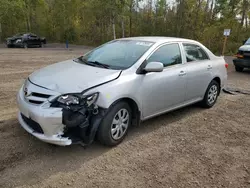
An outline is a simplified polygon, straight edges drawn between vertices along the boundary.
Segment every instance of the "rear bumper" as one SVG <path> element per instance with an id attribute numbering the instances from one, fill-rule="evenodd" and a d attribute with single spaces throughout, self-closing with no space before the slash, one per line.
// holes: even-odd
<path id="1" fill-rule="evenodd" d="M 250 59 L 233 59 L 233 62 L 235 66 L 246 68 L 250 68 Z"/>

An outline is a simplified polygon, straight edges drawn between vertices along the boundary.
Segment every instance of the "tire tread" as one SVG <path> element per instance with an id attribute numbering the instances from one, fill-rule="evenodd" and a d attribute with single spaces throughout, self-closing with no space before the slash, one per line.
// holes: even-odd
<path id="1" fill-rule="evenodd" d="M 119 102 L 110 107 L 109 111 L 108 112 L 102 121 L 99 127 L 97 134 L 98 139 L 101 144 L 108 146 L 115 146 L 122 142 L 122 141 L 125 137 L 131 124 L 132 115 L 130 106 L 126 103 L 126 102 L 123 101 Z M 128 126 L 127 131 L 119 140 L 113 140 L 110 133 L 111 125 L 111 124 L 115 115 L 121 108 L 125 108 L 128 110 L 130 118 L 130 121 Z"/>

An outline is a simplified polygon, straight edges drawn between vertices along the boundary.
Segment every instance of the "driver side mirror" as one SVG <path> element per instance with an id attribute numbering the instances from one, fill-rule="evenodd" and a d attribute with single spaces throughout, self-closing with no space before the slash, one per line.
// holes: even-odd
<path id="1" fill-rule="evenodd" d="M 149 62 L 144 69 L 145 72 L 162 72 L 164 67 L 163 64 L 164 63 L 158 62 Z"/>

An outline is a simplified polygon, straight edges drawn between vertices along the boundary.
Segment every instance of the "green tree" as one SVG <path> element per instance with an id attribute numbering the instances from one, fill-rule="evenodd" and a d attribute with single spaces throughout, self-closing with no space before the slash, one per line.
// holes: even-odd
<path id="1" fill-rule="evenodd" d="M 200 41 L 209 47 L 215 53 L 220 53 L 223 40 L 223 30 L 229 27 L 232 31 L 228 41 L 228 53 L 235 52 L 243 39 L 249 36 L 249 0 L 176 0 L 171 4 L 166 0 L 66 0 L 0 0 L 0 21 L 2 28 L 2 39 L 20 32 L 33 32 L 46 37 L 48 41 L 55 42 L 64 42 L 67 40 L 72 43 L 91 45 L 97 45 L 116 38 L 131 36 L 141 36 L 149 35 L 181 37 L 194 39 Z"/>

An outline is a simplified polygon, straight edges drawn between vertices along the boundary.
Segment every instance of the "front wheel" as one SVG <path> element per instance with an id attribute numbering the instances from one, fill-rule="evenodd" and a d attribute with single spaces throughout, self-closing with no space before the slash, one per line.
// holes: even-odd
<path id="1" fill-rule="evenodd" d="M 44 47 L 44 43 L 42 41 L 39 45 L 40 48 L 43 48 Z"/>
<path id="2" fill-rule="evenodd" d="M 27 49 L 28 47 L 28 45 L 25 41 L 23 44 L 23 48 Z"/>
<path id="3" fill-rule="evenodd" d="M 209 85 L 207 89 L 204 97 L 202 102 L 201 103 L 202 106 L 206 108 L 211 108 L 216 103 L 220 90 L 219 92 L 220 87 L 218 83 L 214 80 L 212 80 Z"/>
<path id="4" fill-rule="evenodd" d="M 131 125 L 132 115 L 130 106 L 125 102 L 119 102 L 112 106 L 111 108 L 104 118 L 101 124 L 100 125 L 98 132 L 98 139 L 102 144 L 110 146 L 114 146 L 117 145 L 122 142 L 122 141 L 125 137 L 127 135 L 128 129 Z"/>

